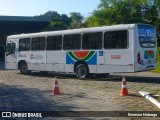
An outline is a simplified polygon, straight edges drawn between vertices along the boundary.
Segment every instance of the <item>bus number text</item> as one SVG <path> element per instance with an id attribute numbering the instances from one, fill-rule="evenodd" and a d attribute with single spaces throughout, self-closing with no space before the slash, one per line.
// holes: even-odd
<path id="1" fill-rule="evenodd" d="M 121 55 L 111 55 L 111 59 L 121 59 Z"/>

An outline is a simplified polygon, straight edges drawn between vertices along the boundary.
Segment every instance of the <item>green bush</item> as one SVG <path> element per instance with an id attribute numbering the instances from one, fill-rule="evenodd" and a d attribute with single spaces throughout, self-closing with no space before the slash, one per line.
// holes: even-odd
<path id="1" fill-rule="evenodd" d="M 157 70 L 153 70 L 156 72 L 160 72 L 160 47 L 158 47 L 158 65 L 156 69 Z"/>

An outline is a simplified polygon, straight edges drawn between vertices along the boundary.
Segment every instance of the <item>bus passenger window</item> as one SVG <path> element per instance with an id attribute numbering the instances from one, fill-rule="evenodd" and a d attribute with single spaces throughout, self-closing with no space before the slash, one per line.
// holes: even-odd
<path id="1" fill-rule="evenodd" d="M 22 38 L 24 39 L 20 39 L 19 42 L 19 51 L 29 51 L 30 49 L 30 38 Z"/>
<path id="2" fill-rule="evenodd" d="M 123 31 L 113 31 L 105 32 L 104 37 L 104 48 L 107 49 L 126 49 L 128 46 L 128 32 L 125 30 L 121 30 Z"/>
<path id="3" fill-rule="evenodd" d="M 66 35 L 64 36 L 63 49 L 65 50 L 69 50 L 80 49 L 81 47 L 81 34 L 74 34 L 72 35 Z"/>
<path id="4" fill-rule="evenodd" d="M 32 42 L 31 46 L 32 50 L 45 50 L 45 37 L 35 37 L 37 38 L 32 38 L 32 41 L 31 44 Z"/>
<path id="5" fill-rule="evenodd" d="M 61 50 L 62 48 L 62 36 L 48 36 L 47 39 L 47 50 Z"/>
<path id="6" fill-rule="evenodd" d="M 82 45 L 83 43 L 82 48 L 85 49 L 102 49 L 102 32 L 99 32 L 95 33 L 84 33 L 83 36 L 83 40 Z"/>

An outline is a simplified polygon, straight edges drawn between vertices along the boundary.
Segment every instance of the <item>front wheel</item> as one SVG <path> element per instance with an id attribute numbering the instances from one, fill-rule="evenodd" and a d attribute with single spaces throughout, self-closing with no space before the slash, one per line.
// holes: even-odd
<path id="1" fill-rule="evenodd" d="M 28 70 L 28 66 L 26 64 L 22 64 L 21 66 L 20 64 L 20 72 L 23 74 L 29 74 L 31 71 Z"/>
<path id="2" fill-rule="evenodd" d="M 86 65 L 82 64 L 81 64 L 77 66 L 76 71 L 77 78 L 82 79 L 83 79 L 87 78 L 89 73 Z"/>

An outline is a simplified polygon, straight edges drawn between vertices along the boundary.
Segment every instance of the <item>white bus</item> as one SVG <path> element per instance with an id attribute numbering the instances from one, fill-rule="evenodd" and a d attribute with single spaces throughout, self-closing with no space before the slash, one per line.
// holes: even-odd
<path id="1" fill-rule="evenodd" d="M 81 79 L 85 78 L 90 74 L 106 74 L 120 72 L 130 72 L 145 71 L 155 69 L 157 64 L 157 60 L 156 56 L 157 52 L 157 46 L 156 31 L 155 27 L 147 24 L 125 24 L 123 25 L 119 25 L 99 27 L 87 28 L 68 30 L 56 31 L 36 33 L 15 35 L 8 36 L 6 44 L 7 48 L 6 53 L 6 61 L 5 63 L 6 69 L 19 69 L 22 74 L 27 74 L 33 71 L 41 71 L 70 72 L 76 73 L 77 77 Z"/>

